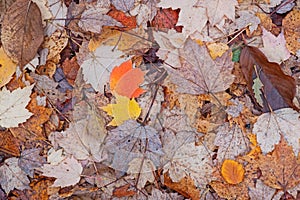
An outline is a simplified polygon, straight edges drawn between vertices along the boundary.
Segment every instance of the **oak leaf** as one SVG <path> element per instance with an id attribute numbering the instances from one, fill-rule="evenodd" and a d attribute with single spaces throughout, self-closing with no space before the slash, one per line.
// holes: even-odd
<path id="1" fill-rule="evenodd" d="M 145 92 L 146 91 L 138 87 L 144 80 L 144 72 L 142 71 L 138 68 L 132 68 L 132 61 L 130 60 L 123 63 L 118 67 L 115 67 L 112 71 L 110 75 L 110 89 L 115 92 L 119 95 L 125 96 L 129 98 L 136 98 L 140 96 L 141 94 Z"/>
<path id="2" fill-rule="evenodd" d="M 244 171 L 243 165 L 242 165 L 234 160 L 225 160 L 222 165 L 221 169 L 221 173 L 226 182 L 232 184 L 237 184 L 243 181 L 244 177 L 245 169 Z"/>

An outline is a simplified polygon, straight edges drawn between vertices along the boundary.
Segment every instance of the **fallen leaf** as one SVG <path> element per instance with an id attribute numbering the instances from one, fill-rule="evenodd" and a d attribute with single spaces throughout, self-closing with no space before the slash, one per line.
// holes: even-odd
<path id="1" fill-rule="evenodd" d="M 24 88 L 23 89 L 19 88 L 11 92 L 5 88 L 4 87 L 0 93 L 0 126 L 8 128 L 15 127 L 17 127 L 19 123 L 22 123 L 26 121 L 32 114 L 25 108 L 29 102 L 30 100 L 31 91 L 34 86 L 35 85 L 31 85 Z"/>
<path id="2" fill-rule="evenodd" d="M 290 189 L 296 186 L 300 183 L 300 170 L 299 159 L 295 155 L 292 147 L 287 144 L 284 140 L 281 140 L 279 144 L 275 145 L 274 151 L 269 155 L 259 155 L 258 165 L 262 173 L 261 180 L 267 185 L 273 188 L 278 189 L 285 190 Z"/>
<path id="3" fill-rule="evenodd" d="M 245 155 L 250 149 L 249 144 L 250 146 L 249 141 L 242 131 L 238 126 L 238 125 L 234 124 L 230 126 L 229 123 L 226 123 L 222 125 L 217 129 L 217 134 L 214 143 L 218 148 L 217 157 L 218 161 L 222 161 L 225 159 L 234 159 L 238 156 L 241 155 Z"/>
<path id="4" fill-rule="evenodd" d="M 225 18 L 225 16 L 229 19 L 233 21 L 235 20 L 235 6 L 238 6 L 238 2 L 235 0 L 227 0 L 229 1 L 218 0 L 210 1 L 198 0 L 195 6 L 200 6 L 206 8 L 207 15 L 210 23 L 214 26 L 219 23 L 220 23 L 224 16 Z"/>
<path id="5" fill-rule="evenodd" d="M 206 13 L 206 9 L 201 7 L 196 7 L 195 5 L 197 2 L 197 0 L 181 1 L 183 0 L 165 0 L 158 3 L 157 7 L 168 8 L 176 9 L 180 8 L 180 11 L 178 21 L 176 25 L 179 26 L 183 26 L 182 32 L 186 39 L 190 34 L 191 34 L 195 32 L 196 31 L 200 31 L 204 28 L 206 24 L 208 19 Z"/>
<path id="6" fill-rule="evenodd" d="M 285 16 L 282 22 L 282 26 L 284 27 L 284 33 L 286 41 L 287 47 L 291 53 L 299 55 L 300 43 L 299 39 L 300 37 L 300 14 L 300 10 L 298 9 L 294 9 Z"/>
<path id="7" fill-rule="evenodd" d="M 1 186 L 7 194 L 12 190 L 15 188 L 20 190 L 29 189 L 29 184 L 30 182 L 26 174 L 18 165 L 18 159 L 14 157 L 10 158 L 5 160 L 3 165 L 0 168 L 0 178 L 1 176 L 0 182 Z"/>
<path id="8" fill-rule="evenodd" d="M 232 184 L 237 184 L 243 181 L 244 177 L 245 169 L 244 171 L 243 165 L 239 163 L 234 160 L 224 160 L 224 161 L 221 168 L 221 173 L 226 182 Z"/>
<path id="9" fill-rule="evenodd" d="M 132 190 L 130 190 L 130 184 L 127 184 L 125 185 L 114 189 L 113 194 L 114 197 L 119 197 L 117 198 L 126 197 L 132 196 L 136 194 L 136 191 Z"/>
<path id="10" fill-rule="evenodd" d="M 248 89 L 258 109 L 260 108 L 264 112 L 269 112 L 270 109 L 275 110 L 282 108 L 290 107 L 296 109 L 298 108 L 294 105 L 293 100 L 296 90 L 295 80 L 291 76 L 285 75 L 278 64 L 276 63 L 269 62 L 266 57 L 257 47 L 247 46 L 242 49 L 240 57 L 240 62 L 241 68 L 247 83 Z M 255 99 L 254 95 L 255 96 L 253 88 L 253 79 L 257 77 L 260 79 L 263 85 L 262 93 L 261 98 L 263 101 L 263 107 L 261 108 Z"/>
<path id="11" fill-rule="evenodd" d="M 3 49 L 4 48 L 0 48 L 0 87 L 1 87 L 7 84 L 11 79 L 13 74 L 15 73 L 17 64 L 12 61 L 6 54 Z"/>
<path id="12" fill-rule="evenodd" d="M 251 199 L 272 199 L 276 190 L 276 189 L 270 187 L 266 185 L 259 179 L 258 179 L 254 187 L 252 186 L 249 187 L 249 195 Z"/>
<path id="13" fill-rule="evenodd" d="M 150 1 L 142 1 L 137 4 L 131 11 L 130 9 L 130 15 L 135 16 L 136 16 L 136 20 L 138 25 L 140 26 L 141 25 L 145 27 L 147 24 L 147 22 L 152 20 L 156 14 L 158 5 L 156 4 L 160 1 L 158 0 L 152 0 Z"/>
<path id="14" fill-rule="evenodd" d="M 171 81 L 178 86 L 177 91 L 181 93 L 192 94 L 205 94 L 221 92 L 226 90 L 234 80 L 234 77 L 231 73 L 233 67 L 233 63 L 231 60 L 231 51 L 225 52 L 222 56 L 217 58 L 214 60 L 211 58 L 207 49 L 204 45 L 201 46 L 190 38 L 188 38 L 185 43 L 184 47 L 181 49 L 179 51 L 181 58 L 182 66 L 175 69 L 175 70 L 168 68 L 168 71 L 170 71 Z"/>
<path id="15" fill-rule="evenodd" d="M 2 152 L 18 157 L 16 156 L 20 156 L 20 149 L 21 141 L 14 137 L 10 131 L 6 130 L 7 131 L 1 131 L 0 134 L 0 152 Z"/>
<path id="16" fill-rule="evenodd" d="M 157 199 L 164 200 L 183 200 L 184 198 L 184 197 L 179 195 L 176 193 L 172 193 L 164 192 L 158 189 L 154 188 L 152 190 L 151 196 L 148 196 L 148 200 L 159 200 Z"/>
<path id="17" fill-rule="evenodd" d="M 23 150 L 19 159 L 18 163 L 21 169 L 28 175 L 32 178 L 33 178 L 34 173 L 34 169 L 38 169 L 39 168 L 44 164 L 46 163 L 46 159 L 40 155 L 39 156 L 41 149 L 35 148 L 32 149 L 29 149 Z"/>
<path id="18" fill-rule="evenodd" d="M 39 47 L 43 43 L 44 37 L 42 22 L 41 13 L 38 6 L 30 0 L 18 0 L 13 4 L 11 5 L 4 16 L 2 27 L 1 38 L 2 44 L 4 49 L 7 54 L 13 61 L 18 63 L 22 67 L 23 67 L 32 60 L 35 56 Z"/>
<path id="19" fill-rule="evenodd" d="M 298 155 L 299 149 L 300 147 L 299 142 L 300 134 L 298 130 L 300 130 L 300 126 L 299 113 L 294 110 L 290 108 L 284 108 L 270 113 L 265 113 L 258 117 L 257 121 L 254 125 L 253 129 L 253 133 L 257 135 L 257 141 L 261 149 L 264 154 L 271 152 L 275 148 L 273 147 L 280 142 L 281 134 L 286 141 L 291 145 L 296 155 Z"/>
<path id="20" fill-rule="evenodd" d="M 79 27 L 83 29 L 85 31 L 89 31 L 95 33 L 101 33 L 101 31 L 103 26 L 116 26 L 123 27 L 123 25 L 122 24 L 106 14 L 109 10 L 109 8 L 105 7 L 102 6 L 101 3 L 99 3 L 92 7 L 90 7 L 83 12 L 80 19 L 78 23 Z"/>
<path id="21" fill-rule="evenodd" d="M 212 168 L 210 154 L 211 152 L 204 146 L 197 146 L 193 143 L 188 143 L 180 146 L 176 149 L 165 153 L 173 154 L 169 161 L 165 164 L 163 168 L 164 172 L 169 172 L 170 178 L 175 182 L 179 182 L 183 177 L 190 176 L 197 186 L 202 188 L 213 179 L 212 175 Z M 164 150 L 168 150 L 168 146 L 170 143 L 164 144 Z"/>
<path id="22" fill-rule="evenodd" d="M 132 61 L 130 60 L 123 63 L 118 67 L 115 67 L 112 71 L 110 75 L 110 88 L 111 90 L 116 92 L 118 95 L 125 96 L 129 98 L 136 98 L 140 96 L 141 94 L 145 92 L 146 91 L 138 87 L 144 80 L 144 72 L 142 71 L 138 68 L 132 68 Z"/>
<path id="23" fill-rule="evenodd" d="M 116 96 L 116 104 L 109 104 L 106 106 L 102 107 L 102 111 L 103 109 L 109 115 L 115 118 L 107 125 L 114 126 L 118 126 L 122 124 L 127 120 L 132 119 L 137 119 L 139 116 L 141 112 L 141 108 L 140 108 L 138 103 L 134 100 L 136 99 L 130 99 L 127 97 L 122 96 L 118 95 L 114 95 Z"/>
<path id="24" fill-rule="evenodd" d="M 221 57 L 229 48 L 227 44 L 223 43 L 211 43 L 207 44 L 207 47 L 209 51 L 210 55 L 214 61 L 217 57 Z"/>
<path id="25" fill-rule="evenodd" d="M 62 132 L 53 132 L 49 137 L 49 139 L 53 145 L 62 147 L 66 153 L 73 155 L 75 159 L 81 160 L 85 160 L 87 159 L 92 161 L 99 162 L 102 160 L 103 142 L 106 136 L 105 123 L 103 117 L 96 113 L 95 106 L 92 101 L 88 104 L 85 102 L 79 102 L 75 107 L 73 113 L 74 122 L 70 124 L 69 128 Z"/>
<path id="26" fill-rule="evenodd" d="M 176 191 L 177 192 L 182 195 L 186 198 L 193 200 L 200 199 L 200 192 L 198 188 L 196 187 L 194 182 L 189 176 L 185 177 L 178 182 L 173 182 L 166 172 L 164 175 L 164 184 L 169 188 Z"/>
<path id="27" fill-rule="evenodd" d="M 153 183 L 155 180 L 154 172 L 156 171 L 156 168 L 154 164 L 151 160 L 144 158 L 135 158 L 129 162 L 128 165 L 129 166 L 127 172 L 130 176 L 133 176 L 136 180 L 137 181 L 136 185 L 138 189 L 140 189 L 144 188 L 145 184 L 148 182 Z"/>
<path id="28" fill-rule="evenodd" d="M 135 1 L 133 0 L 112 0 L 112 3 L 115 8 L 121 11 L 126 12 L 130 11 L 134 6 Z"/>
<path id="29" fill-rule="evenodd" d="M 77 184 L 80 180 L 83 169 L 80 163 L 73 157 L 67 157 L 57 165 L 45 164 L 44 164 L 42 168 L 43 176 L 53 177 L 57 178 L 52 186 L 53 187 L 64 187 L 71 186 Z"/>
<path id="30" fill-rule="evenodd" d="M 173 10 L 170 8 L 164 8 L 166 9 L 162 9 L 158 10 L 156 15 L 151 22 L 151 25 L 156 29 L 161 31 L 165 31 L 172 28 L 179 32 L 181 32 L 181 28 L 183 28 L 175 25 L 177 24 L 180 10 L 179 8 L 174 10 Z"/>
<path id="31" fill-rule="evenodd" d="M 265 55 L 267 58 L 269 62 L 275 62 L 279 64 L 288 59 L 291 55 L 286 46 L 286 42 L 283 31 L 277 37 L 275 36 L 270 32 L 263 28 L 262 27 L 263 35 L 262 34 L 263 43 L 264 47 L 260 49 Z"/>
<path id="32" fill-rule="evenodd" d="M 163 155 L 162 149 L 162 145 L 156 130 L 149 126 L 144 126 L 140 124 L 133 120 L 126 120 L 123 124 L 109 132 L 106 141 L 106 149 L 113 154 L 113 159 L 111 165 L 112 168 L 116 170 L 125 172 L 128 168 L 128 163 L 135 158 L 146 158 L 152 161 L 157 168 L 160 164 L 159 160 L 161 155 Z M 135 172 L 138 173 L 139 169 Z"/>
<path id="33" fill-rule="evenodd" d="M 135 16 L 129 16 L 124 13 L 124 12 L 117 10 L 114 8 L 113 8 L 106 14 L 121 23 L 123 25 L 122 28 L 119 29 L 123 30 L 127 30 L 131 29 L 136 28 L 137 25 L 136 18 Z"/>
<path id="34" fill-rule="evenodd" d="M 54 19 L 50 21 L 45 28 L 45 34 L 48 36 L 52 35 L 57 29 L 62 30 L 64 27 L 66 22 L 67 21 L 63 19 L 67 19 L 67 13 L 68 9 L 65 4 L 64 1 L 52 0 L 47 0 L 47 4 L 52 15 L 51 18 Z"/>
<path id="35" fill-rule="evenodd" d="M 80 67 L 78 63 L 77 64 L 77 60 L 76 57 L 74 57 L 70 59 L 68 58 L 64 61 L 61 67 L 62 67 L 63 71 L 66 76 L 66 78 L 71 85 L 74 85 L 75 81 L 76 78 Z"/>
<path id="36" fill-rule="evenodd" d="M 128 58 L 122 58 L 123 52 L 117 50 L 112 46 L 100 45 L 94 52 L 90 52 L 86 57 L 81 66 L 84 77 L 84 79 L 86 82 L 91 84 L 96 91 L 104 92 L 104 85 L 106 85 L 109 81 L 109 76 L 113 68 L 128 60 Z"/>

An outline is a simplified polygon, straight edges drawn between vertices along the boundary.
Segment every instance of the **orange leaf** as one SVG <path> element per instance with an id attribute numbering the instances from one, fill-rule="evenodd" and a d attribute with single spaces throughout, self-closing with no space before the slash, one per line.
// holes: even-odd
<path id="1" fill-rule="evenodd" d="M 244 170 L 243 166 L 239 163 L 233 160 L 225 160 L 221 168 L 221 173 L 226 182 L 230 184 L 237 184 L 243 181 L 244 175 L 245 170 Z"/>
<path id="2" fill-rule="evenodd" d="M 111 75 L 110 76 L 110 86 L 111 90 L 116 92 L 117 94 L 128 97 L 128 98 L 132 98 L 140 96 L 141 94 L 145 92 L 143 89 L 139 88 L 139 86 L 144 80 L 144 72 L 137 68 L 132 69 L 132 64 L 131 60 L 122 63 L 119 67 L 115 67 L 112 71 Z"/>

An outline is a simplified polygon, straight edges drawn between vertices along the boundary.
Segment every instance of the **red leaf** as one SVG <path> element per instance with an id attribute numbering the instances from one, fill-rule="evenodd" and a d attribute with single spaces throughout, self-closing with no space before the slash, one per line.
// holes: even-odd
<path id="1" fill-rule="evenodd" d="M 178 20 L 180 9 L 173 10 L 170 8 L 166 8 L 168 9 L 162 9 L 158 10 L 156 15 L 152 21 L 151 23 L 153 27 L 158 28 L 156 29 L 161 30 L 163 31 L 167 29 L 171 29 L 174 28 L 177 32 L 181 32 L 182 30 L 182 26 L 176 26 Z"/>
<path id="2" fill-rule="evenodd" d="M 125 96 L 129 98 L 134 98 L 139 96 L 146 91 L 142 90 L 144 89 L 139 88 L 139 86 L 144 80 L 144 72 L 143 72 L 138 68 L 132 68 L 132 64 L 131 60 L 130 60 L 121 64 L 119 67 L 115 67 L 112 71 L 110 77 L 110 88 L 113 92 L 114 91 L 120 95 Z"/>

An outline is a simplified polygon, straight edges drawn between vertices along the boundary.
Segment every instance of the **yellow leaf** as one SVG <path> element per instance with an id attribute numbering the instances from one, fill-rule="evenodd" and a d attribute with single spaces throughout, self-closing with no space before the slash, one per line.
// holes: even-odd
<path id="1" fill-rule="evenodd" d="M 101 107 L 107 114 L 115 118 L 107 125 L 116 126 L 118 126 L 122 124 L 125 121 L 131 119 L 137 119 L 139 116 L 141 112 L 141 109 L 139 105 L 135 100 L 136 99 L 131 99 L 131 100 L 127 97 L 121 96 L 116 94 L 115 96 L 116 98 L 116 104 L 108 104 L 107 106 Z"/>
<path id="2" fill-rule="evenodd" d="M 3 49 L 4 48 L 0 48 L 0 87 L 1 87 L 5 85 L 9 82 L 16 70 L 16 63 L 13 62 L 6 54 Z"/>
<path id="3" fill-rule="evenodd" d="M 209 49 L 210 56 L 214 59 L 218 58 L 216 57 L 221 57 L 229 48 L 227 44 L 223 43 L 211 43 L 207 45 L 208 51 Z"/>
<path id="4" fill-rule="evenodd" d="M 243 181 L 245 171 L 242 165 L 242 164 L 239 163 L 233 160 L 225 160 L 222 165 L 221 169 L 221 173 L 226 182 L 230 184 L 237 184 Z"/>

